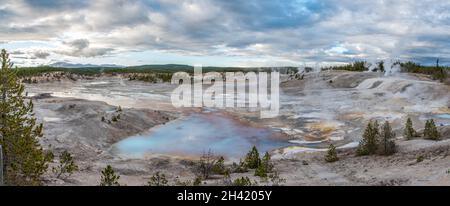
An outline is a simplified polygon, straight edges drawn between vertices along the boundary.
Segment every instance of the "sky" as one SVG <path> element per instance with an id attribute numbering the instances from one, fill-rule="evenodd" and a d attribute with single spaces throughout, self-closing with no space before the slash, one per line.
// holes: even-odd
<path id="1" fill-rule="evenodd" d="M 127 66 L 132 65 L 157 64 L 181 64 L 213 66 L 297 66 L 325 64 L 339 64 L 360 60 L 372 62 L 383 60 L 410 60 L 425 64 L 433 64 L 439 57 L 441 64 L 450 64 L 450 1 L 446 0 L 270 0 L 75 0 L 0 0 L 0 47 L 8 50 L 14 63 L 20 66 L 45 65 L 60 62 L 87 64 L 114 64 Z"/>

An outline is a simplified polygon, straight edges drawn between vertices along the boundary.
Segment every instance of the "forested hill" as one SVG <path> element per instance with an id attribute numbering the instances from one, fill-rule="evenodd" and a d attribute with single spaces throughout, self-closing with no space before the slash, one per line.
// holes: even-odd
<path id="1" fill-rule="evenodd" d="M 195 67 L 187 65 L 168 64 L 166 65 L 144 65 L 140 66 L 120 67 L 91 66 L 87 67 L 68 68 L 68 67 L 41 66 L 35 67 L 20 67 L 16 68 L 18 75 L 22 77 L 39 75 L 44 73 L 55 72 L 66 72 L 75 74 L 86 75 L 94 75 L 104 73 L 167 73 L 184 72 L 193 73 Z M 202 67 L 203 72 L 210 72 L 214 71 L 219 72 L 231 72 L 242 71 L 246 72 L 251 71 L 268 71 L 277 70 L 283 73 L 292 73 L 297 71 L 297 67 L 252 67 Z"/>

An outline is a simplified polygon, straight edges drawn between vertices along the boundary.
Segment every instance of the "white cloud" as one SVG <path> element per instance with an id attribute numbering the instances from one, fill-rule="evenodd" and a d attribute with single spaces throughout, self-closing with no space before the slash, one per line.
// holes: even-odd
<path id="1" fill-rule="evenodd" d="M 132 51 L 155 51 L 190 56 L 208 56 L 239 57 L 236 62 L 271 63 L 263 59 L 278 59 L 273 62 L 294 64 L 304 62 L 345 62 L 360 58 L 374 59 L 381 58 L 415 58 L 419 60 L 426 60 L 438 56 L 442 57 L 450 55 L 450 11 L 450 2 L 443 0 L 419 1 L 376 0 L 372 1 L 336 0 L 313 1 L 309 0 L 295 1 L 275 0 L 271 1 L 203 0 L 188 0 L 184 1 L 172 0 L 114 0 L 82 1 L 68 0 L 59 1 L 41 0 L 0 0 L 0 17 L 9 23 L 0 25 L 0 39 L 7 42 L 40 40 L 56 46 L 56 48 L 38 48 L 42 53 L 33 57 L 75 57 L 81 61 L 85 58 L 97 58 L 107 55 L 119 55 Z"/>

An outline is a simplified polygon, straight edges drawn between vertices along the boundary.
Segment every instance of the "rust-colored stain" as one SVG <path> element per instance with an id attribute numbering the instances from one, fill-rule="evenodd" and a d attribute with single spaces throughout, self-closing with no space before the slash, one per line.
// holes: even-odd
<path id="1" fill-rule="evenodd" d="M 438 109 L 438 113 L 440 113 L 449 114 L 450 112 L 450 108 L 446 107 L 442 107 Z"/>
<path id="2" fill-rule="evenodd" d="M 304 134 L 304 139 L 307 141 L 316 141 L 325 140 L 329 138 L 331 134 L 337 130 L 337 126 L 335 123 L 325 122 L 319 122 L 315 123 L 311 123 L 306 126 L 310 131 L 308 133 Z"/>
<path id="3" fill-rule="evenodd" d="M 341 118 L 344 120 L 349 120 L 347 121 L 358 119 L 364 117 L 365 114 L 362 112 L 351 112 L 353 113 L 348 113 L 341 115 Z"/>

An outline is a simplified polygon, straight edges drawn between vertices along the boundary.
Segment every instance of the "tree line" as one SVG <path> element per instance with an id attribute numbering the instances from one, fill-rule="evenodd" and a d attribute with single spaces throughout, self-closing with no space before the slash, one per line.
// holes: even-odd
<path id="1" fill-rule="evenodd" d="M 444 66 L 439 65 L 439 61 L 438 59 L 436 65 L 432 66 L 427 66 L 417 63 L 410 61 L 402 62 L 398 61 L 393 64 L 393 66 L 400 66 L 400 72 L 409 73 L 423 74 L 431 76 L 434 80 L 438 80 L 442 82 L 446 81 L 450 76 L 450 67 Z M 368 71 L 371 67 L 373 72 L 379 72 L 383 73 L 387 71 L 385 65 L 385 61 L 378 61 L 372 68 L 372 65 L 366 61 L 356 61 L 348 64 L 326 67 L 322 68 L 322 70 L 340 70 L 360 72 Z"/>

